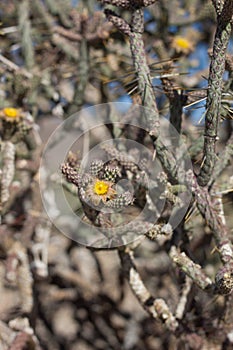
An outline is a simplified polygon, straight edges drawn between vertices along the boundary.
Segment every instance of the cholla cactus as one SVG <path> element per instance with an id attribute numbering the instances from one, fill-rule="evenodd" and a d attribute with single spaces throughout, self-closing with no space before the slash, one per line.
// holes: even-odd
<path id="1" fill-rule="evenodd" d="M 35 130 L 35 125 L 31 114 L 24 111 L 21 108 L 7 107 L 0 110 L 0 133 L 2 136 L 3 141 L 11 140 L 10 141 L 15 144 L 23 142 L 29 150 L 34 150 L 40 143 L 40 141 Z"/>
<path id="2" fill-rule="evenodd" d="M 78 188 L 78 195 L 83 207 L 84 213 L 92 223 L 97 226 L 100 226 L 100 222 L 103 223 L 103 218 L 98 221 L 98 217 L 102 210 L 106 208 L 121 209 L 132 204 L 134 200 L 133 194 L 128 191 L 121 193 L 117 190 L 116 183 L 121 176 L 121 169 L 110 162 L 105 163 L 101 160 L 93 160 L 91 163 L 87 172 L 83 172 L 78 170 L 69 163 L 62 164 L 61 168 L 63 175 L 65 175 L 67 181 L 72 183 Z"/>

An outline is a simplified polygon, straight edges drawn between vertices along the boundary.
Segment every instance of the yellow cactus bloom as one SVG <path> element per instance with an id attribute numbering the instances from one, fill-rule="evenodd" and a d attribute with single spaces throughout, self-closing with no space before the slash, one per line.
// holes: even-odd
<path id="1" fill-rule="evenodd" d="M 22 112 L 21 109 L 17 109 L 12 107 L 6 107 L 0 111 L 0 117 L 1 117 L 7 121 L 10 122 L 18 122 L 22 116 Z"/>
<path id="2" fill-rule="evenodd" d="M 113 199 L 117 193 L 112 187 L 114 184 L 113 182 L 101 180 L 96 178 L 94 181 L 87 186 L 86 193 L 87 198 L 95 205 L 99 205 L 101 201 L 105 204 L 108 199 Z"/>
<path id="3" fill-rule="evenodd" d="M 172 47 L 178 52 L 182 52 L 186 54 L 190 53 L 193 49 L 193 43 L 189 40 L 184 37 L 180 36 L 176 36 L 173 38 Z"/>
<path id="4" fill-rule="evenodd" d="M 103 181 L 96 181 L 94 185 L 94 192 L 98 195 L 103 195 L 107 194 L 109 188 L 109 184 L 107 182 Z"/>

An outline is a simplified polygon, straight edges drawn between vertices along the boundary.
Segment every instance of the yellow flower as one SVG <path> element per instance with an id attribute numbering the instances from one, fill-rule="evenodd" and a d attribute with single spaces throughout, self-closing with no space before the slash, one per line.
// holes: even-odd
<path id="1" fill-rule="evenodd" d="M 103 181 L 96 181 L 94 185 L 94 192 L 98 195 L 106 195 L 108 191 L 109 187 L 109 184 L 107 182 Z"/>
<path id="2" fill-rule="evenodd" d="M 1 117 L 7 121 L 10 122 L 18 122 L 23 115 L 21 109 L 17 109 L 12 107 L 6 107 L 0 111 L 0 117 Z"/>
<path id="3" fill-rule="evenodd" d="M 85 190 L 88 199 L 95 205 L 99 205 L 101 201 L 105 204 L 108 199 L 113 199 L 117 193 L 112 187 L 115 184 L 109 181 L 99 180 L 97 177 L 93 182 L 88 185 L 86 191 Z"/>
<path id="4" fill-rule="evenodd" d="M 182 52 L 186 54 L 190 53 L 193 49 L 193 43 L 189 40 L 184 37 L 180 36 L 175 36 L 173 39 L 172 43 L 172 47 L 179 53 L 180 52 Z"/>

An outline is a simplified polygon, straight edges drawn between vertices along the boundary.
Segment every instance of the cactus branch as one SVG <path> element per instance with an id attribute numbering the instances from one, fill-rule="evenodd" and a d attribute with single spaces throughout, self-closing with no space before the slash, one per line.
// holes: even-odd
<path id="1" fill-rule="evenodd" d="M 173 332 L 177 329 L 178 323 L 175 318 L 172 314 L 167 305 L 163 299 L 155 299 L 150 293 L 144 284 L 138 272 L 133 260 L 133 252 L 128 250 L 124 248 L 123 250 L 119 250 L 119 254 L 124 273 L 135 295 L 143 307 L 153 318 L 162 320 L 168 329 Z"/>
<path id="2" fill-rule="evenodd" d="M 204 162 L 198 177 L 198 183 L 202 186 L 206 186 L 210 179 L 216 161 L 215 146 L 217 138 L 219 118 L 220 118 L 221 99 L 222 91 L 222 81 L 225 68 L 225 59 L 227 46 L 230 38 L 232 28 L 233 2 L 229 0 L 226 0 L 220 14 L 217 15 L 217 27 L 214 41 L 213 54 L 211 60 L 209 75 L 207 99 L 206 107 L 207 107 L 205 127 L 204 155 L 203 160 Z M 217 13 L 219 12 L 219 3 Z"/>

